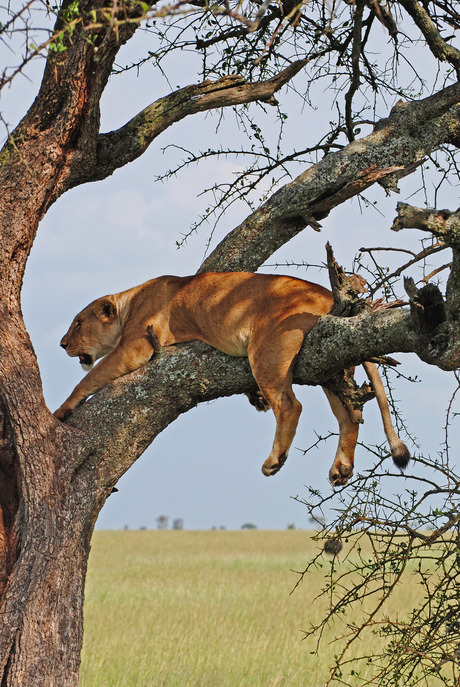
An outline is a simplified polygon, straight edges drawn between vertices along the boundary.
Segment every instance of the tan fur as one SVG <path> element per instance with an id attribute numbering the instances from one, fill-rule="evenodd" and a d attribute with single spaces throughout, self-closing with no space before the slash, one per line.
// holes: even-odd
<path id="1" fill-rule="evenodd" d="M 138 368 L 151 358 L 153 351 L 152 341 L 146 330 L 151 326 L 162 347 L 198 339 L 232 356 L 247 356 L 262 395 L 275 414 L 276 432 L 272 450 L 262 469 L 265 475 L 275 474 L 283 465 L 294 436 L 302 407 L 292 391 L 292 371 L 294 360 L 302 345 L 306 334 L 314 327 L 319 317 L 328 313 L 333 305 L 332 293 L 319 285 L 291 277 L 237 272 L 225 273 L 207 273 L 189 277 L 163 276 L 123 292 L 98 299 L 86 307 L 73 321 L 61 344 L 70 356 L 78 356 L 84 368 L 90 370 L 55 414 L 56 418 L 63 419 L 90 395 L 109 382 Z M 340 399 L 329 391 L 325 390 L 332 409 L 339 423 L 340 439 L 330 478 L 334 485 L 345 484 L 352 473 L 359 425 L 352 422 Z M 399 452 L 399 463 L 402 467 L 408 450 L 394 433 L 383 386 L 374 385 L 392 452 Z M 380 378 L 374 365 L 366 363 L 375 380 Z M 99 357 L 103 359 L 91 370 L 93 364 Z M 259 407 L 265 407 L 259 398 Z"/>

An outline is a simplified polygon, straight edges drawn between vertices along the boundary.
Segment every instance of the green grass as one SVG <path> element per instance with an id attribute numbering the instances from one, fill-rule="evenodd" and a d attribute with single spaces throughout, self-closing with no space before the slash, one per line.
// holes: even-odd
<path id="1" fill-rule="evenodd" d="M 320 655 L 313 653 L 316 647 L 313 639 L 302 641 L 302 630 L 317 621 L 325 607 L 323 602 L 312 602 L 324 584 L 324 572 L 312 572 L 290 596 L 298 577 L 292 570 L 302 570 L 319 548 L 307 531 L 183 531 L 95 532 L 86 586 L 85 631 L 81 677 L 81 687 L 318 687 L 325 684 L 337 645 L 329 642 L 345 628 L 336 624 L 322 645 Z M 371 637 L 380 650 L 383 640 Z M 407 589 L 403 598 L 409 602 Z"/>

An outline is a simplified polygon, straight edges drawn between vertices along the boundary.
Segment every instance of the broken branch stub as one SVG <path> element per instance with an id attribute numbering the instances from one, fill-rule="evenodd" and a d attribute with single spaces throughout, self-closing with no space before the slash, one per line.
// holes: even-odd
<path id="1" fill-rule="evenodd" d="M 362 276 L 355 274 L 347 275 L 344 270 L 337 262 L 334 257 L 332 248 L 328 241 L 326 245 L 327 258 L 327 262 L 331 287 L 334 299 L 334 304 L 330 312 L 331 315 L 344 317 L 348 317 L 356 315 L 366 309 L 370 309 L 370 298 L 362 299 L 361 295 L 367 291 L 367 282 Z"/>

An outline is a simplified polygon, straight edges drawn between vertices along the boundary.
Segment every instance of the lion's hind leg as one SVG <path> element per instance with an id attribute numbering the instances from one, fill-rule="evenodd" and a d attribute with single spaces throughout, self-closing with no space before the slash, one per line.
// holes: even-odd
<path id="1" fill-rule="evenodd" d="M 275 436 L 271 452 L 262 467 L 262 471 L 267 477 L 275 474 L 280 470 L 287 458 L 288 452 L 293 440 L 302 408 L 292 389 L 292 373 L 293 361 L 303 343 L 304 333 L 299 330 L 287 331 L 277 337 L 272 336 L 269 341 L 265 340 L 261 345 L 249 347 L 248 356 L 252 371 L 260 390 L 261 396 L 264 400 L 263 409 L 272 408 L 276 421 L 276 427 Z"/>
<path id="2" fill-rule="evenodd" d="M 269 476 L 277 473 L 284 464 L 287 458 L 289 449 L 291 445 L 296 431 L 299 418 L 302 410 L 302 406 L 295 396 L 291 388 L 285 388 L 280 392 L 270 393 L 270 405 L 274 413 L 276 420 L 276 429 L 275 436 L 271 452 L 269 456 L 263 464 L 262 471 L 264 475 Z"/>
<path id="3" fill-rule="evenodd" d="M 327 397 L 332 410 L 339 424 L 339 442 L 334 461 L 329 473 L 329 480 L 333 486 L 339 486 L 346 485 L 353 473 L 354 461 L 354 453 L 357 443 L 359 427 L 358 423 L 353 422 L 343 404 L 338 396 L 327 389 L 322 387 Z"/>

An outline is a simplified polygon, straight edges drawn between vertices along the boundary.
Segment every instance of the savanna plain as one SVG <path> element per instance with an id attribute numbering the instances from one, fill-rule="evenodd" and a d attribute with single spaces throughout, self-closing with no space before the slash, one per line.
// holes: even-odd
<path id="1" fill-rule="evenodd" d="M 346 631 L 346 626 L 338 621 L 327 629 L 318 652 L 315 638 L 304 639 L 304 632 L 321 617 L 327 607 L 327 599 L 314 600 L 325 585 L 325 577 L 330 571 L 332 559 L 324 554 L 321 567 L 309 573 L 295 589 L 299 574 L 322 547 L 312 539 L 312 532 L 297 530 L 273 531 L 96 531 L 93 539 L 86 586 L 85 631 L 81 677 L 81 687 L 320 687 L 326 683 L 340 645 L 333 639 Z M 409 607 L 417 591 L 407 583 L 390 603 L 400 612 Z M 359 652 L 382 651 L 382 639 L 371 635 L 360 643 Z M 346 565 L 346 545 L 336 565 Z M 351 674 L 345 684 L 356 685 Z"/>

